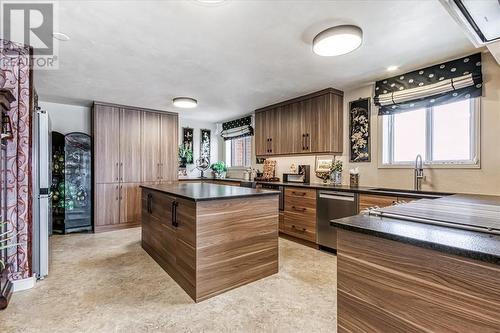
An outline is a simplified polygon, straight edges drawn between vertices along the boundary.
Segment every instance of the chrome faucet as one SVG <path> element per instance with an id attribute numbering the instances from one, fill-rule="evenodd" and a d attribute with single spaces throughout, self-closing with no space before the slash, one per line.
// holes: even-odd
<path id="1" fill-rule="evenodd" d="M 424 180 L 424 174 L 422 157 L 419 153 L 416 157 L 415 163 L 414 174 L 414 190 L 419 191 L 421 191 L 422 183 L 423 178 Z"/>

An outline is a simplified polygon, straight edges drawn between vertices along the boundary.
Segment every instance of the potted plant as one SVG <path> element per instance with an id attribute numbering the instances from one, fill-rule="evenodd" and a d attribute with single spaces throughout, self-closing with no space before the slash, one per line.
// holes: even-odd
<path id="1" fill-rule="evenodd" d="M 224 178 L 225 174 L 225 173 L 227 170 L 227 168 L 224 162 L 223 161 L 219 161 L 214 163 L 211 165 L 211 170 L 215 173 L 215 177 L 219 179 Z"/>
<path id="2" fill-rule="evenodd" d="M 12 283 L 8 279 L 7 265 L 2 256 L 0 254 L 0 310 L 6 308 L 9 300 L 12 293 Z M 17 246 L 19 244 L 7 244 L 12 240 L 14 236 L 12 231 L 3 231 L 6 225 L 6 222 L 0 222 L 0 253 L 2 253 L 5 249 Z"/>
<path id="3" fill-rule="evenodd" d="M 342 172 L 343 168 L 342 161 L 340 160 L 334 160 L 332 163 L 330 168 L 331 176 L 332 183 L 335 185 L 341 185 L 342 183 Z"/>
<path id="4" fill-rule="evenodd" d="M 181 168 L 185 168 L 187 163 L 192 163 L 193 157 L 193 153 L 191 149 L 187 146 L 183 144 L 179 146 L 178 156 L 179 154 L 179 165 Z"/>

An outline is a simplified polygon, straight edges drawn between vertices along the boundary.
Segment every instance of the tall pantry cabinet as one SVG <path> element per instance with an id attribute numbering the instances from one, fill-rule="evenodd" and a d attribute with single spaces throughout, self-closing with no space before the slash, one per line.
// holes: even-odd
<path id="1" fill-rule="evenodd" d="M 177 114 L 119 105 L 95 102 L 93 110 L 94 174 L 94 231 L 98 232 L 136 226 L 140 225 L 141 213 L 141 193 L 139 185 L 143 183 L 165 183 L 177 180 L 177 165 L 178 119 Z"/>

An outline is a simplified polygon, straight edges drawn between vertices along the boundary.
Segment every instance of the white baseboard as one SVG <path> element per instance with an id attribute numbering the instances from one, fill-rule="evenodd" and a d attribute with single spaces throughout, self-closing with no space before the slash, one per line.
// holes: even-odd
<path id="1" fill-rule="evenodd" d="M 36 282 L 36 278 L 34 276 L 32 277 L 31 277 L 23 279 L 11 281 L 13 285 L 13 291 L 16 292 L 25 290 L 33 288 Z"/>

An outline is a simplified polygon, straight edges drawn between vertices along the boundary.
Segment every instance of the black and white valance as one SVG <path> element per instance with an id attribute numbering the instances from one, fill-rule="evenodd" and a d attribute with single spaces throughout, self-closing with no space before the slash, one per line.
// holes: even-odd
<path id="1" fill-rule="evenodd" d="M 225 140 L 229 140 L 249 136 L 254 136 L 254 131 L 252 125 L 252 119 L 251 115 L 246 117 L 242 118 L 223 123 L 222 126 L 222 130 L 221 135 Z"/>
<path id="2" fill-rule="evenodd" d="M 376 82 L 374 102 L 379 108 L 379 115 L 391 114 L 455 102 L 460 100 L 482 96 L 482 88 L 481 53 L 465 57 L 396 76 Z"/>

